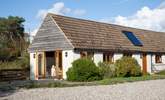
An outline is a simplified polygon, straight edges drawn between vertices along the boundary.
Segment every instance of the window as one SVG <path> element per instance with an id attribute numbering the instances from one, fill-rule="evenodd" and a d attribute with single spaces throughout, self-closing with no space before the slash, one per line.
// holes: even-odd
<path id="1" fill-rule="evenodd" d="M 82 58 L 88 58 L 92 60 L 94 60 L 94 52 L 91 52 L 84 51 L 80 52 L 81 59 Z"/>
<path id="2" fill-rule="evenodd" d="M 132 54 L 130 53 L 124 53 L 123 56 L 130 57 L 132 57 Z"/>
<path id="3" fill-rule="evenodd" d="M 83 51 L 84 52 L 80 52 L 80 57 L 82 58 L 87 57 L 87 52 Z"/>
<path id="4" fill-rule="evenodd" d="M 87 57 L 92 60 L 94 60 L 94 52 L 87 52 Z"/>
<path id="5" fill-rule="evenodd" d="M 136 46 L 142 46 L 143 45 L 141 41 L 131 32 L 127 31 L 122 31 L 127 38 Z"/>
<path id="6" fill-rule="evenodd" d="M 113 53 L 103 53 L 103 62 L 112 63 L 113 63 Z"/>
<path id="7" fill-rule="evenodd" d="M 158 54 L 160 55 L 155 55 L 155 62 L 158 63 L 162 63 L 162 55 Z"/>

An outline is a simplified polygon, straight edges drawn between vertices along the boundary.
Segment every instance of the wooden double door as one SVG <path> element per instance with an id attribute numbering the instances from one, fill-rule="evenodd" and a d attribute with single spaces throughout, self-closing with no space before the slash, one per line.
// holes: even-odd
<path id="1" fill-rule="evenodd" d="M 36 73 L 38 78 L 46 78 L 51 76 L 51 71 L 52 65 L 54 65 L 60 69 L 59 73 L 61 78 L 62 76 L 62 69 L 63 71 L 62 64 L 62 51 L 60 50 L 55 50 L 57 51 L 45 52 L 44 52 L 40 54 L 38 54 L 37 59 L 37 71 Z"/>

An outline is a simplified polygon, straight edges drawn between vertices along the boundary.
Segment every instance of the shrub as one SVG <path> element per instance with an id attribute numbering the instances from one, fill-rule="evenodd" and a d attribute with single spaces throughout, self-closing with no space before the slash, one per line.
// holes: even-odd
<path id="1" fill-rule="evenodd" d="M 72 63 L 72 67 L 70 68 L 69 69 L 66 74 L 67 74 L 67 79 L 70 81 L 91 81 L 98 80 L 102 79 L 102 76 L 100 74 L 98 66 L 97 68 L 96 66 L 92 60 L 87 59 L 83 58 L 84 59 L 80 59 L 76 60 Z"/>
<path id="2" fill-rule="evenodd" d="M 22 68 L 26 68 L 30 69 L 30 60 L 29 53 L 25 52 L 22 54 L 22 56 L 21 60 L 22 60 L 21 66 Z"/>
<path id="3" fill-rule="evenodd" d="M 122 57 L 121 59 L 117 60 L 115 64 L 116 68 L 116 75 L 119 77 L 125 77 L 136 76 L 140 76 L 141 74 L 141 70 L 140 66 L 136 60 L 137 59 L 135 59 L 131 57 Z"/>
<path id="4" fill-rule="evenodd" d="M 11 61 L 0 61 L 0 70 L 14 69 L 29 69 L 30 67 L 29 59 L 29 55 L 30 54 L 26 53 L 24 54 L 22 55 L 24 56 L 15 59 Z"/>
<path id="5" fill-rule="evenodd" d="M 105 78 L 110 78 L 115 77 L 116 73 L 115 72 L 115 68 L 114 64 L 104 63 L 105 62 L 100 62 L 99 61 L 98 66 L 100 70 L 101 75 Z"/>

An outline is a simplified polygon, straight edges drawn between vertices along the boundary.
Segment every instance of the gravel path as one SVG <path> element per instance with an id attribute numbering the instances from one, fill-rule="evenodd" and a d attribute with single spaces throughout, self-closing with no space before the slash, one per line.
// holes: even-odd
<path id="1" fill-rule="evenodd" d="M 20 90 L 6 97 L 1 97 L 0 100 L 165 100 L 165 80 L 152 80 L 150 81 L 136 82 L 132 83 L 128 83 L 113 85 L 92 86 L 84 86 L 76 87 L 58 88 L 44 88 L 25 90 Z"/>

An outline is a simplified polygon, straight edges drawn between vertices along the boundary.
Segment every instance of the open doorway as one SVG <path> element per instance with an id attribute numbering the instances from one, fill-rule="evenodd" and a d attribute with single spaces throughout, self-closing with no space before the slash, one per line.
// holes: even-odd
<path id="1" fill-rule="evenodd" d="M 55 65 L 56 64 L 55 59 L 55 52 L 53 51 L 49 52 L 46 52 L 46 77 L 50 77 L 51 75 L 51 69 L 52 65 Z"/>
<path id="2" fill-rule="evenodd" d="M 45 63 L 46 67 L 46 72 L 45 70 L 46 74 L 46 78 L 52 78 L 51 73 L 52 65 L 56 66 L 55 67 L 56 74 L 55 78 L 61 79 L 62 77 L 62 69 L 63 71 L 62 64 L 62 51 L 61 50 L 57 50 L 55 51 L 50 51 L 45 53 L 46 57 L 46 65 Z"/>

